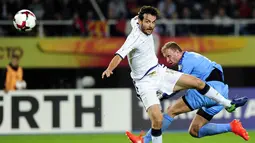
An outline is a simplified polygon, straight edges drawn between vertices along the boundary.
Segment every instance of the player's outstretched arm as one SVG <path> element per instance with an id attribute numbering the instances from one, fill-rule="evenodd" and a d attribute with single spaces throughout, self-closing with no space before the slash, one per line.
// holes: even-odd
<path id="1" fill-rule="evenodd" d="M 106 77 L 110 77 L 111 73 L 112 74 L 114 73 L 112 72 L 119 64 L 122 60 L 122 56 L 121 58 L 118 54 L 116 55 L 115 55 L 113 59 L 111 61 L 108 67 L 102 74 L 102 80 L 106 75 Z"/>
<path id="2" fill-rule="evenodd" d="M 108 77 L 112 74 L 114 73 L 112 72 L 127 55 L 127 54 L 135 48 L 138 43 L 139 45 L 139 41 L 141 40 L 136 40 L 139 38 L 140 34 L 140 32 L 136 33 L 136 30 L 132 30 L 131 32 L 122 46 L 116 53 L 114 57 L 111 61 L 108 67 L 102 74 L 102 80 L 105 76 Z"/>

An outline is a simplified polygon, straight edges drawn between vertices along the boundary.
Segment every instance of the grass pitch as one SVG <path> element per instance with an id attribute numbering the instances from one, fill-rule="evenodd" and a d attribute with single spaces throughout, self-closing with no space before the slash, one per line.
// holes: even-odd
<path id="1" fill-rule="evenodd" d="M 1 143 L 129 143 L 129 141 L 125 135 L 124 133 L 122 134 L 86 134 L 70 135 L 66 134 L 62 135 L 14 135 L 0 136 L 0 139 Z M 227 133 L 219 135 L 201 138 L 199 139 L 191 137 L 188 133 L 167 133 L 163 134 L 163 142 L 166 143 L 242 143 L 246 142 L 255 143 L 255 131 L 249 131 L 250 139 L 248 142 L 244 140 L 240 137 L 232 133 Z"/>

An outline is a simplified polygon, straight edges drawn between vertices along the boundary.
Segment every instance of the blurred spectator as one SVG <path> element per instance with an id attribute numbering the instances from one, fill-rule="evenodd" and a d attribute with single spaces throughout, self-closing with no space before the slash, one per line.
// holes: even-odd
<path id="1" fill-rule="evenodd" d="M 41 0 L 33 0 L 31 4 L 30 4 L 28 8 L 32 11 L 34 11 L 32 12 L 36 15 L 37 19 L 42 19 L 44 14 L 44 8 L 42 3 Z"/>
<path id="2" fill-rule="evenodd" d="M 229 34 L 231 31 L 231 18 L 227 16 L 224 8 L 222 7 L 221 6 L 218 10 L 218 14 L 214 17 L 214 21 L 217 26 L 217 30 L 218 34 Z"/>
<path id="3" fill-rule="evenodd" d="M 126 17 L 130 19 L 131 18 L 132 18 L 137 15 L 140 8 L 138 7 L 137 0 L 127 0 L 126 3 L 127 10 L 128 16 Z"/>
<path id="4" fill-rule="evenodd" d="M 15 0 L 8 0 L 7 2 L 7 6 L 8 14 L 12 14 L 13 16 L 18 10 L 19 12 L 18 6 L 18 2 Z"/>
<path id="5" fill-rule="evenodd" d="M 177 35 L 180 36 L 187 36 L 191 34 L 191 25 L 187 24 L 182 24 L 178 26 L 177 29 Z M 191 19 L 191 15 L 190 10 L 188 7 L 184 7 L 183 10 L 182 14 L 180 18 L 183 19 L 187 20 Z"/>
<path id="6" fill-rule="evenodd" d="M 93 8 L 90 2 L 88 1 L 90 0 L 84 0 L 86 1 L 82 0 L 71 0 L 72 3 L 73 1 L 72 6 L 73 13 L 77 11 L 78 12 L 80 17 L 85 20 L 87 15 L 87 11 L 91 11 L 92 7 Z"/>
<path id="7" fill-rule="evenodd" d="M 246 28 L 245 28 L 247 33 L 251 34 L 255 34 L 255 24 L 248 24 Z M 254 19 L 255 19 L 255 7 L 252 11 L 251 18 Z"/>
<path id="8" fill-rule="evenodd" d="M 44 10 L 45 10 L 44 14 L 43 19 L 48 20 L 50 20 L 54 19 L 55 7 L 55 3 L 51 0 L 44 0 Z"/>
<path id="9" fill-rule="evenodd" d="M 255 8 L 255 0 L 95 0 L 97 3 L 103 14 L 108 19 L 112 19 L 117 20 L 116 25 L 111 25 L 110 31 L 113 36 L 122 36 L 123 30 L 128 28 L 123 28 L 125 22 L 136 15 L 139 9 L 143 5 L 150 5 L 157 6 L 159 9 L 163 18 L 172 19 L 213 19 L 216 25 L 210 25 L 211 28 L 202 28 L 201 24 L 193 25 L 175 25 L 175 32 L 180 34 L 178 36 L 190 35 L 190 33 L 199 34 L 229 34 L 233 33 L 232 25 L 230 25 L 231 19 L 242 18 L 253 18 L 252 13 Z M 72 20 L 77 12 L 79 16 L 79 21 L 77 18 L 75 24 L 76 30 L 72 30 L 74 25 L 63 26 L 57 25 L 44 25 L 43 29 L 46 36 L 70 36 L 81 32 L 82 28 L 79 29 L 80 23 L 89 23 L 93 20 L 100 20 L 97 12 L 89 0 L 0 0 L 0 12 L 1 10 L 0 18 L 3 20 L 12 20 L 15 13 L 21 9 L 29 9 L 35 13 L 37 19 L 50 20 Z M 12 25 L 1 25 L 0 35 L 17 36 L 34 36 L 36 31 L 25 34 L 15 31 Z M 168 36 L 173 29 L 166 24 L 159 24 L 158 30 L 161 35 Z M 105 31 L 104 22 L 100 22 L 102 23 L 97 25 L 97 31 Z M 85 35 L 92 35 L 86 32 L 87 28 L 93 29 L 93 24 L 89 26 L 85 24 Z M 240 30 L 244 30 L 242 26 L 240 26 Z M 92 34 L 96 32 L 92 30 Z M 216 27 L 216 31 L 212 32 L 215 29 Z M 247 33 L 243 31 L 242 33 Z"/>
<path id="10" fill-rule="evenodd" d="M 192 11 L 193 15 L 192 18 L 197 19 L 201 19 L 201 15 L 202 7 L 201 3 L 196 2 L 195 4 L 194 2 L 193 9 L 193 13 Z"/>
<path id="11" fill-rule="evenodd" d="M 159 2 L 158 9 L 159 9 L 161 13 L 161 17 L 165 18 L 169 18 L 173 16 L 172 15 L 175 11 L 176 13 L 176 4 L 171 0 L 162 0 Z"/>
<path id="12" fill-rule="evenodd" d="M 212 17 L 210 9 L 207 8 L 203 10 L 201 14 L 201 18 L 206 20 L 211 19 L 212 19 Z"/>
<path id="13" fill-rule="evenodd" d="M 240 13 L 238 9 L 239 4 L 238 6 L 237 1 L 238 0 L 230 0 L 229 5 L 229 13 L 230 15 L 229 16 L 233 18 L 239 18 L 240 17 Z"/>
<path id="14" fill-rule="evenodd" d="M 85 34 L 85 27 L 83 22 L 78 13 L 75 13 L 73 19 L 74 31 L 74 35 L 80 35 L 81 36 Z"/>
<path id="15" fill-rule="evenodd" d="M 121 17 L 119 16 L 126 16 L 126 12 L 127 13 L 124 0 L 110 0 L 108 7 L 108 18 L 111 19 L 117 19 Z"/>
<path id="16" fill-rule="evenodd" d="M 126 34 L 125 35 L 126 27 L 126 20 L 124 16 L 121 16 L 120 19 L 119 18 L 115 27 L 116 31 L 116 35 L 111 35 L 114 36 L 125 36 Z"/>
<path id="17" fill-rule="evenodd" d="M 4 87 L 5 92 L 14 91 L 18 89 L 22 89 L 26 88 L 26 83 L 23 79 L 23 70 L 21 66 L 19 64 L 19 57 L 15 55 L 13 55 L 11 59 L 11 60 L 10 64 L 7 65 L 6 70 L 5 85 L 5 89 Z"/>
<path id="18" fill-rule="evenodd" d="M 217 0 L 207 0 L 203 3 L 203 7 L 206 8 L 208 8 L 210 11 L 212 15 L 214 15 L 218 12 L 218 8 L 219 4 L 218 5 Z"/>
<path id="19" fill-rule="evenodd" d="M 189 8 L 187 7 L 185 7 L 183 8 L 182 17 L 180 18 L 185 19 L 191 19 L 191 13 Z"/>
<path id="20" fill-rule="evenodd" d="M 86 22 L 86 24 L 88 32 L 88 36 L 101 37 L 105 37 L 107 33 L 107 23 L 106 21 L 102 21 L 96 20 L 94 18 L 94 12 L 92 11 L 90 11 L 86 14 L 89 16 L 87 16 L 88 18 Z"/>
<path id="21" fill-rule="evenodd" d="M 221 25 L 220 24 L 227 26 L 229 25 L 231 21 L 230 17 L 227 16 L 224 8 L 222 7 L 221 6 L 218 10 L 218 14 L 217 15 L 216 14 L 214 18 L 215 24 Z"/>
<path id="22" fill-rule="evenodd" d="M 243 18 L 248 18 L 249 17 L 251 13 L 251 9 L 247 1 L 248 0 L 241 0 L 240 5 L 239 3 L 240 7 L 239 9 L 240 13 L 240 17 Z"/>
<path id="23" fill-rule="evenodd" d="M 71 0 L 63 0 L 63 4 L 60 5 L 62 5 L 61 10 L 63 12 L 61 12 L 63 16 L 63 19 L 71 19 L 72 17 L 72 10 L 70 6 L 69 7 L 70 1 Z"/>
<path id="24" fill-rule="evenodd" d="M 206 25 L 200 25 L 199 30 L 200 30 L 200 34 L 203 35 L 210 35 L 215 34 L 215 28 L 213 24 L 210 24 Z M 205 8 L 202 12 L 201 14 L 201 18 L 205 20 L 209 20 L 212 19 L 212 15 L 210 10 L 209 8 Z"/>

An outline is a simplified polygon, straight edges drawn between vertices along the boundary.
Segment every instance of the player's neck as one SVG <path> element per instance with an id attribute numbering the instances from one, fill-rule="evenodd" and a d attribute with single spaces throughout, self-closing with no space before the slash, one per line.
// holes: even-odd
<path id="1" fill-rule="evenodd" d="M 180 57 L 177 58 L 181 59 L 183 57 L 184 53 L 185 52 L 181 52 L 177 55 Z"/>
<path id="2" fill-rule="evenodd" d="M 179 59 L 180 59 L 178 63 L 181 63 L 185 52 L 183 51 L 181 52 L 180 52 L 179 56 L 180 54 Z"/>

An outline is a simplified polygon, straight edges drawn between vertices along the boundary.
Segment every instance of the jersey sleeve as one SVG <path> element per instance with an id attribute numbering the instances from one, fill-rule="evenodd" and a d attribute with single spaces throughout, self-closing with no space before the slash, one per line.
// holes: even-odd
<path id="1" fill-rule="evenodd" d="M 137 16 L 133 18 L 132 18 L 130 22 L 132 28 L 135 28 L 137 26 L 138 22 L 138 16 Z"/>
<path id="2" fill-rule="evenodd" d="M 127 38 L 123 45 L 122 46 L 115 54 L 115 55 L 119 55 L 123 60 L 127 55 L 127 54 L 135 48 L 138 43 L 139 40 L 138 40 L 140 36 L 140 34 L 133 34 L 131 31 L 131 33 Z"/>

